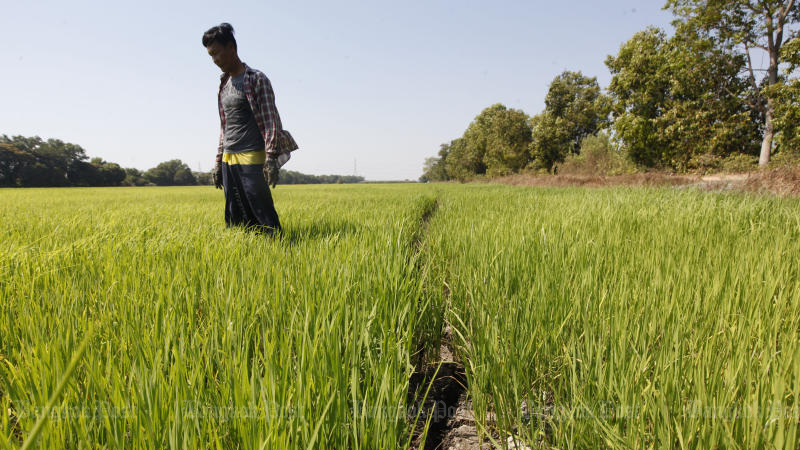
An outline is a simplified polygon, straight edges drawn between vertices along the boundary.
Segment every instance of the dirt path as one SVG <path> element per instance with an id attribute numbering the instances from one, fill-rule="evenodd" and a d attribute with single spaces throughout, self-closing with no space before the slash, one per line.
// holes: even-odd
<path id="1" fill-rule="evenodd" d="M 745 188 L 745 184 L 748 178 L 749 174 L 714 174 L 712 175 L 708 175 L 700 176 L 698 182 L 686 185 L 684 187 L 695 187 L 706 190 L 729 190 L 738 189 L 740 190 Z"/>
<path id="2" fill-rule="evenodd" d="M 701 176 L 699 180 L 706 182 L 744 182 L 747 178 L 749 174 L 744 173 L 740 174 L 718 174 Z"/>

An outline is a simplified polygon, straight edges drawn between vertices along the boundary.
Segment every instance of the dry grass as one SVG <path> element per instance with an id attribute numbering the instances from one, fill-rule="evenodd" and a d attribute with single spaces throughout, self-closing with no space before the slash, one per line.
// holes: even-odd
<path id="1" fill-rule="evenodd" d="M 768 170 L 750 173 L 743 184 L 743 188 L 750 191 L 761 192 L 770 192 L 779 195 L 786 196 L 791 195 L 793 196 L 800 195 L 800 165 L 791 165 Z"/>
<path id="2" fill-rule="evenodd" d="M 676 186 L 692 184 L 700 181 L 700 177 L 693 175 L 679 175 L 663 172 L 646 172 L 611 176 L 589 175 L 549 175 L 519 174 L 485 180 L 489 182 L 521 186 L 535 186 L 539 187 L 556 186 L 602 187 L 628 185 L 633 186 Z"/>
<path id="3" fill-rule="evenodd" d="M 790 165 L 767 170 L 755 171 L 745 174 L 718 174 L 707 176 L 674 174 L 666 172 L 646 172 L 611 176 L 589 175 L 551 175 L 519 174 L 489 179 L 479 179 L 478 182 L 495 183 L 519 186 L 550 187 L 578 186 L 583 187 L 642 186 L 696 186 L 702 189 L 713 190 L 739 189 L 752 192 L 769 193 L 784 196 L 793 196 L 800 195 L 800 165 Z"/>

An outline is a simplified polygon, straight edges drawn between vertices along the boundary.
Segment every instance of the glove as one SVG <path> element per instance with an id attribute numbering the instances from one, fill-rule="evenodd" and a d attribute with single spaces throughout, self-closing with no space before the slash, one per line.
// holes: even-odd
<path id="1" fill-rule="evenodd" d="M 222 166 L 221 161 L 218 160 L 215 167 L 212 171 L 212 180 L 214 184 L 217 189 L 223 189 L 222 170 Z"/>
<path id="2" fill-rule="evenodd" d="M 263 169 L 265 178 L 267 180 L 267 184 L 275 188 L 279 179 L 279 168 L 277 159 L 268 156 Z"/>

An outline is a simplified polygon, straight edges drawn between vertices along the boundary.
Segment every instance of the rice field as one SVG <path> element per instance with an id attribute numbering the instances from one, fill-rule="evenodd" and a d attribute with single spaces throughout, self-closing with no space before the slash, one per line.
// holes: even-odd
<path id="1" fill-rule="evenodd" d="M 503 448 L 509 438 L 531 448 L 797 448 L 800 416 L 800 266 L 800 201 L 796 199 L 670 189 L 530 189 L 500 185 L 395 185 L 281 186 L 273 192 L 285 234 L 278 240 L 223 226 L 221 192 L 207 187 L 23 189 L 0 191 L 0 375 L 0 448 L 76 448 L 407 449 L 423 445 L 427 420 L 408 397 L 409 379 L 425 365 L 435 365 L 444 327 L 450 327 L 456 357 L 465 367 L 469 398 L 483 437 Z"/>
<path id="2" fill-rule="evenodd" d="M 800 203 L 793 199 L 667 189 L 624 188 L 592 190 L 574 188 L 537 190 L 476 186 L 454 187 L 448 191 L 429 229 L 430 258 L 439 283 L 449 287 L 447 318 L 457 331 L 459 355 L 464 362 L 476 416 L 486 424 L 489 411 L 495 414 L 498 428 L 527 444 L 540 443 L 558 448 L 797 448 L 800 383 Z"/>

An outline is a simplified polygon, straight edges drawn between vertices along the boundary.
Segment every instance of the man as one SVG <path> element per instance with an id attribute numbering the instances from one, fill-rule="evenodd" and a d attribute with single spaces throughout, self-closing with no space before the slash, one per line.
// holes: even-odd
<path id="1" fill-rule="evenodd" d="M 232 26 L 226 22 L 205 31 L 202 41 L 213 61 L 223 71 L 218 93 L 218 106 L 221 123 L 221 129 L 216 161 L 212 177 L 217 188 L 224 188 L 225 198 L 225 220 L 227 226 L 242 225 L 269 234 L 280 231 L 281 227 L 268 185 L 276 186 L 280 167 L 289 159 L 291 151 L 297 149 L 297 145 L 289 132 L 283 129 L 275 104 L 273 91 L 269 80 L 263 73 L 248 66 L 239 59 Z"/>

